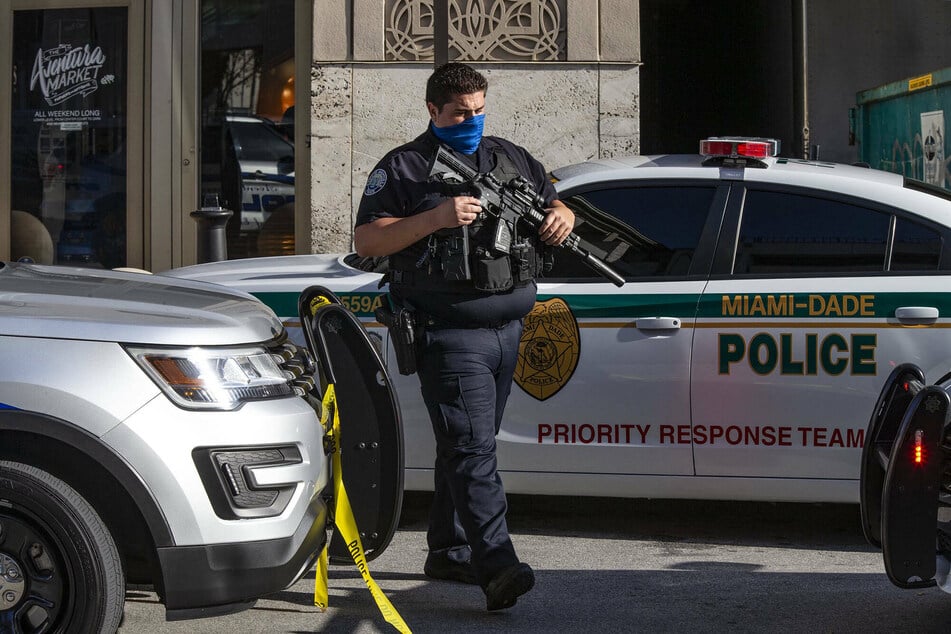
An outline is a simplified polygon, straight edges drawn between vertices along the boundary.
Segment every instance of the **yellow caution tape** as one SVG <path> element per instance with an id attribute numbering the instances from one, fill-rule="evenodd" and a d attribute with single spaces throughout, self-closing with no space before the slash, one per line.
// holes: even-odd
<path id="1" fill-rule="evenodd" d="M 340 424 L 333 384 L 329 384 L 322 400 L 321 422 L 326 430 L 329 412 L 333 412 L 332 425 L 329 433 L 332 441 L 332 463 L 334 486 L 334 523 L 348 547 L 351 556 L 362 576 L 384 619 L 402 634 L 412 634 L 410 629 L 371 576 L 350 503 L 343 483 L 339 442 L 340 432 Z M 328 603 L 327 562 L 327 544 L 321 553 L 315 578 L 314 604 L 322 610 L 326 609 Z"/>
<path id="2" fill-rule="evenodd" d="M 328 577 L 328 548 L 326 543 L 318 558 L 317 567 L 315 574 L 315 580 L 314 603 L 322 612 L 326 610 L 329 604 Z"/>
<path id="3" fill-rule="evenodd" d="M 316 314 L 317 310 L 322 307 L 331 303 L 329 299 L 325 296 L 321 295 L 317 295 L 310 300 L 309 307 L 310 313 L 312 316 Z"/>

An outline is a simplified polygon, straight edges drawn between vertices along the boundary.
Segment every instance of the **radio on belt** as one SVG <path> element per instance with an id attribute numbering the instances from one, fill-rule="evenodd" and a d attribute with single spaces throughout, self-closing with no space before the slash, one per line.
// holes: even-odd
<path id="1" fill-rule="evenodd" d="M 761 160 L 767 158 L 774 157 L 779 154 L 780 144 L 779 140 L 763 138 L 739 137 L 711 137 L 700 142 L 699 154 L 706 157 L 704 164 L 743 165 L 754 167 L 767 167 Z"/>

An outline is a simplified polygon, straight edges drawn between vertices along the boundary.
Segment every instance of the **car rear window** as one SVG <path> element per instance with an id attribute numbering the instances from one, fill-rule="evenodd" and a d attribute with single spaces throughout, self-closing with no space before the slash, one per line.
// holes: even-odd
<path id="1" fill-rule="evenodd" d="M 749 190 L 745 198 L 734 267 L 734 274 L 789 274 L 821 272 L 831 274 L 885 270 L 885 259 L 890 220 L 889 214 L 838 201 L 784 192 Z"/>
<path id="2" fill-rule="evenodd" d="M 943 236 L 938 230 L 896 214 L 891 257 L 886 261 L 890 226 L 893 214 L 840 200 L 775 191 L 746 191 L 734 268 L 734 274 L 773 274 L 784 275 L 807 274 L 845 275 L 889 270 L 926 272 L 938 270 L 943 246 Z"/>
<path id="3" fill-rule="evenodd" d="M 938 270 L 943 246 L 943 239 L 940 233 L 933 229 L 903 218 L 898 218 L 896 222 L 894 244 L 889 269 L 893 271 L 931 271 Z"/>

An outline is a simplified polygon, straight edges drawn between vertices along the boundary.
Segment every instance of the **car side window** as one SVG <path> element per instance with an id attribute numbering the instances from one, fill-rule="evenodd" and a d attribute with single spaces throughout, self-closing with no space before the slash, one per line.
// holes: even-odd
<path id="1" fill-rule="evenodd" d="M 943 238 L 938 231 L 909 220 L 902 218 L 897 218 L 896 223 L 892 254 L 889 269 L 893 271 L 935 271 L 939 269 L 941 252 L 943 247 Z"/>
<path id="2" fill-rule="evenodd" d="M 793 274 L 819 272 L 828 274 L 884 271 L 890 219 L 889 214 L 839 201 L 783 192 L 748 190 L 744 202 L 734 269 L 734 274 Z"/>
<path id="3" fill-rule="evenodd" d="M 645 186 L 641 187 L 619 187 L 595 190 L 569 196 L 563 200 L 576 214 L 575 232 L 581 239 L 584 248 L 604 260 L 625 278 L 648 277 L 677 277 L 686 275 L 712 204 L 716 188 L 706 186 Z M 545 276 L 553 278 L 591 278 L 597 275 L 581 261 L 567 253 L 556 250 L 554 266 Z"/>

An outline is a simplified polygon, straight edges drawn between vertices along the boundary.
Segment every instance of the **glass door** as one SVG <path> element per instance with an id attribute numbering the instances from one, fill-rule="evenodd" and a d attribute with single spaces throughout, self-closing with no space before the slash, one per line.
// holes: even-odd
<path id="1" fill-rule="evenodd" d="M 295 252 L 295 25 L 295 0 L 201 0 L 200 123 L 201 172 L 200 185 L 202 201 L 215 200 L 233 213 L 226 227 L 228 259 L 291 254 Z"/>
<path id="2" fill-rule="evenodd" d="M 142 161 L 132 158 L 141 151 L 141 88 L 133 84 L 142 77 L 141 58 L 130 55 L 131 21 L 140 15 L 130 16 L 130 6 L 80 6 L 60 2 L 45 9 L 46 3 L 30 3 L 12 11 L 12 89 L 10 97 L 10 207 L 10 259 L 100 268 L 142 266 Z"/>

